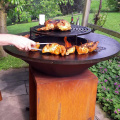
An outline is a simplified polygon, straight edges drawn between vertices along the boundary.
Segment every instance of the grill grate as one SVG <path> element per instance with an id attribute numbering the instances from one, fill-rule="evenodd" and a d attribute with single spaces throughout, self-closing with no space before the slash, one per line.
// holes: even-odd
<path id="1" fill-rule="evenodd" d="M 68 36 L 66 37 L 75 36 L 87 34 L 91 32 L 91 29 L 87 27 L 80 26 L 76 25 L 71 25 L 71 28 L 73 28 L 69 31 L 58 31 L 60 30 L 52 31 L 53 30 L 49 31 L 37 31 L 37 28 L 40 28 L 44 26 L 45 25 L 41 25 L 33 27 L 30 29 L 30 31 L 31 34 L 34 33 L 41 35 L 44 35 L 58 37 L 63 37 Z"/>

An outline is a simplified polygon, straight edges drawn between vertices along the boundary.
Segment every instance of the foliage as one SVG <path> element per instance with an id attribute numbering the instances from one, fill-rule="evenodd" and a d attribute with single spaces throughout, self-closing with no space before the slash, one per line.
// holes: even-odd
<path id="1" fill-rule="evenodd" d="M 38 15 L 41 14 L 45 14 L 46 15 L 46 19 L 57 16 L 61 15 L 61 13 L 59 7 L 56 3 L 56 2 L 53 1 L 55 0 L 49 0 L 51 1 L 45 0 L 44 1 L 34 2 L 34 5 L 33 6 L 30 6 L 31 12 L 30 10 L 31 15 L 35 15 L 33 16 L 38 18 Z M 31 4 L 33 4 L 32 2 Z M 33 7 L 34 6 L 34 9 Z"/>
<path id="2" fill-rule="evenodd" d="M 97 101 L 103 106 L 103 110 L 109 114 L 112 115 L 110 116 L 116 120 L 120 120 L 120 98 L 119 100 L 120 96 L 120 56 L 117 57 L 113 58 L 109 60 L 101 62 L 96 65 L 92 66 L 90 69 L 99 79 L 98 86 L 97 97 Z"/>
<path id="3" fill-rule="evenodd" d="M 109 7 L 110 11 L 119 11 L 118 4 L 119 1 L 120 3 L 120 0 L 107 0 L 107 3 Z"/>
<path id="4" fill-rule="evenodd" d="M 46 19 L 57 16 L 61 15 L 61 14 L 58 4 L 55 4 L 57 3 L 53 1 L 55 0 L 46 1 L 48 0 L 33 0 L 35 1 L 29 0 L 31 1 L 28 1 L 24 3 L 16 5 L 17 6 L 13 9 L 9 9 L 7 13 L 8 13 L 8 19 L 11 19 L 13 23 L 22 22 L 29 22 L 32 20 L 30 19 L 35 19 L 39 17 L 39 14 L 44 14 L 46 15 Z"/>
<path id="5" fill-rule="evenodd" d="M 99 20 L 97 21 L 97 25 L 102 26 L 105 24 L 107 17 L 107 13 L 103 13 L 105 14 L 99 14 L 98 18 L 99 16 Z"/>

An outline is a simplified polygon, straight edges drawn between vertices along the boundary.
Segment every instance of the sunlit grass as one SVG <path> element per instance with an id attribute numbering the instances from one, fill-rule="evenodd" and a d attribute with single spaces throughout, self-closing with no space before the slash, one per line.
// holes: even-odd
<path id="1" fill-rule="evenodd" d="M 29 23 L 17 24 L 9 26 L 7 26 L 8 32 L 10 34 L 16 34 L 24 32 L 26 32 L 30 31 L 30 27 L 36 26 L 40 23 L 38 22 L 31 22 Z"/>
<path id="2" fill-rule="evenodd" d="M 6 56 L 8 57 L 0 58 L 0 70 L 4 70 L 3 69 L 5 70 L 11 68 L 17 68 L 24 67 L 28 67 L 28 64 L 22 60 L 18 58 L 14 57 L 10 55 Z"/>

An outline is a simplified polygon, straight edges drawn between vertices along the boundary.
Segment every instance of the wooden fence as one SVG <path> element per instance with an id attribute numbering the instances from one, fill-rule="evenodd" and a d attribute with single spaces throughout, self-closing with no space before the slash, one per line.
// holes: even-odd
<path id="1" fill-rule="evenodd" d="M 88 23 L 87 26 L 91 28 L 95 28 L 93 29 L 98 30 L 100 31 L 108 34 L 114 36 L 118 38 L 120 38 L 120 33 L 112 30 L 106 29 L 108 28 L 100 27 L 100 26 Z"/>

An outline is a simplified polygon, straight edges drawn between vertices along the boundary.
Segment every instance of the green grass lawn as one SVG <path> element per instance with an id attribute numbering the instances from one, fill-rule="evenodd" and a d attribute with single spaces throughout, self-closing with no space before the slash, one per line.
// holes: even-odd
<path id="1" fill-rule="evenodd" d="M 24 32 L 26 32 L 30 31 L 30 27 L 36 26 L 40 23 L 38 22 L 31 22 L 29 23 L 17 24 L 9 26 L 7 26 L 8 32 L 10 34 L 16 34 Z"/>
<path id="2" fill-rule="evenodd" d="M 91 0 L 91 6 L 90 11 L 93 12 L 98 10 L 99 6 L 100 0 Z M 101 11 L 108 11 L 109 10 L 107 6 L 107 0 L 102 0 L 102 6 Z"/>
<path id="3" fill-rule="evenodd" d="M 10 68 L 15 68 L 28 67 L 28 64 L 22 60 L 18 58 L 14 57 L 10 55 L 8 55 L 8 56 L 4 58 L 0 58 L 0 70 L 6 70 Z"/>

